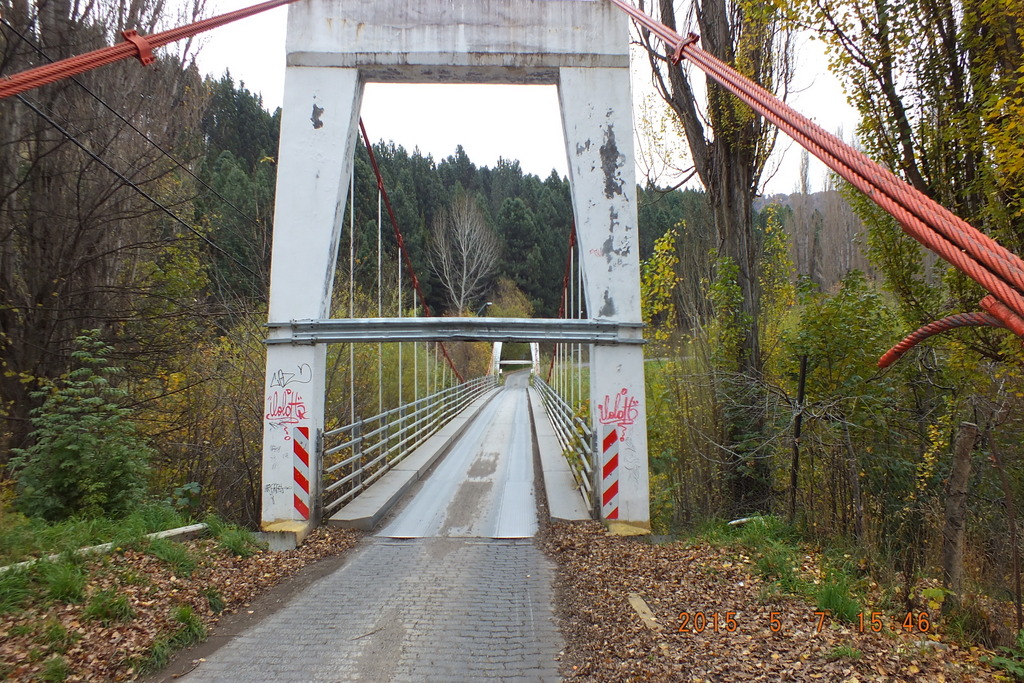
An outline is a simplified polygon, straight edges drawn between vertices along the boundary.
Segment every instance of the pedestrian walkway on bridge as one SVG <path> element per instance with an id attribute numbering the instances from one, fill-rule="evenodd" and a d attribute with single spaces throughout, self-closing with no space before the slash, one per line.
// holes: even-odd
<path id="1" fill-rule="evenodd" d="M 184 679 L 208 682 L 391 681 L 413 682 L 492 681 L 555 681 L 562 641 L 553 616 L 553 567 L 531 538 L 537 530 L 533 451 L 527 373 L 515 373 L 492 397 L 406 504 L 375 535 L 364 540 L 342 567 L 319 581 L 285 607 L 223 646 Z"/>

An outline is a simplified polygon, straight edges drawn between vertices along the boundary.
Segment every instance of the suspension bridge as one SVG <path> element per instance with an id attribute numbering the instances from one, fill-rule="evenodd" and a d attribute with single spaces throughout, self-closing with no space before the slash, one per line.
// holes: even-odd
<path id="1" fill-rule="evenodd" d="M 469 677 L 554 680 L 559 636 L 551 623 L 550 568 L 527 539 L 535 532 L 538 493 L 543 490 L 553 517 L 602 519 L 614 533 L 649 532 L 647 445 L 628 48 L 630 22 L 664 41 L 668 59 L 688 60 L 807 149 L 896 218 L 906 232 L 988 290 L 979 313 L 962 314 L 924 327 L 893 348 L 879 363 L 887 365 L 928 335 L 965 325 L 1001 326 L 1024 338 L 1024 261 L 698 47 L 698 35 L 682 36 L 621 0 L 392 0 L 369 3 L 350 0 L 273 0 L 251 8 L 147 37 L 128 31 L 122 44 L 2 79 L 0 97 L 17 96 L 31 88 L 132 56 L 150 64 L 153 48 L 276 6 L 290 4 L 269 302 L 263 453 L 263 528 L 277 548 L 292 547 L 321 521 L 378 531 L 343 569 L 260 629 L 228 647 L 196 676 L 206 680 L 454 680 Z M 353 190 L 353 157 L 360 133 L 359 104 L 365 82 L 551 83 L 559 92 L 575 220 L 558 319 L 436 318 L 426 304 L 370 145 L 383 218 L 386 209 L 401 259 L 394 317 L 387 317 L 380 294 L 376 318 L 338 317 L 331 307 L 335 268 L 345 247 L 346 208 Z M 395 405 L 385 406 L 382 393 L 375 416 L 358 415 L 351 403 L 343 426 L 328 429 L 326 393 L 328 345 L 399 343 L 399 374 L 410 373 Z M 490 374 L 464 378 L 448 351 L 459 340 L 495 344 Z M 531 370 L 499 377 L 502 343 L 532 343 Z M 537 359 L 541 342 L 555 349 L 546 370 Z"/>
<path id="2" fill-rule="evenodd" d="M 439 430 L 459 416 L 489 387 L 495 377 L 466 380 L 452 362 L 445 341 L 554 343 L 553 359 L 545 380 L 534 373 L 583 504 L 616 533 L 649 532 L 647 448 L 628 52 L 629 23 L 664 42 L 668 60 L 687 60 L 779 128 L 895 218 L 905 232 L 991 293 L 980 301 L 982 312 L 957 314 L 925 326 L 904 338 L 878 361 L 884 368 L 926 337 L 961 326 L 1003 327 L 1024 338 L 1024 261 L 870 159 L 807 119 L 763 88 L 697 46 L 699 35 L 683 36 L 623 0 L 487 0 L 471 3 L 393 1 L 366 4 L 347 0 L 274 0 L 146 37 L 128 30 L 119 44 L 0 79 L 0 97 L 14 96 L 44 117 L 21 93 L 131 56 L 148 66 L 155 48 L 281 5 L 289 5 L 285 83 L 271 269 L 264 415 L 262 526 L 279 548 L 291 547 L 323 519 L 336 516 L 377 485 L 395 487 L 401 463 L 418 452 L 444 451 Z M 558 319 L 432 318 L 358 114 L 364 84 L 378 82 L 550 84 L 558 87 L 575 220 Z M 411 308 L 424 316 L 403 317 L 403 282 L 400 275 L 395 318 L 387 318 L 378 292 L 378 318 L 331 318 L 334 273 L 343 241 L 345 207 L 353 176 L 353 154 L 360 129 L 374 168 L 381 205 L 386 206 L 408 282 Z M 399 388 L 398 406 L 360 419 L 351 408 L 348 426 L 325 431 L 325 381 L 328 344 L 386 342 L 412 343 L 413 395 L 408 403 Z M 426 362 L 421 395 L 420 357 L 445 360 L 445 368 Z M 575 418 L 574 407 L 587 401 L 590 421 Z"/>

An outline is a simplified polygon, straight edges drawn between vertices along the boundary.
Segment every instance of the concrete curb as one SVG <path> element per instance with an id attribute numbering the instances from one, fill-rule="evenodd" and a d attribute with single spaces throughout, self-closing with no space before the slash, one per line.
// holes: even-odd
<path id="1" fill-rule="evenodd" d="M 529 392 L 529 402 L 532 413 L 548 502 L 549 515 L 552 520 L 586 520 L 592 518 L 579 491 L 574 477 L 565 458 L 538 391 L 530 387 Z"/>
<path id="2" fill-rule="evenodd" d="M 428 440 L 362 493 L 332 516 L 327 523 L 332 526 L 369 531 L 374 530 L 381 520 L 402 497 L 450 448 L 466 429 L 472 420 L 501 389 L 495 388 L 478 398 L 432 436 Z"/>

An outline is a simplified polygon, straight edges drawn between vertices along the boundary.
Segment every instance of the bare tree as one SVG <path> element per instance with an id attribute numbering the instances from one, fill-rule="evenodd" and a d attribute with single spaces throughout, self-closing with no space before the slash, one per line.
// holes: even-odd
<path id="1" fill-rule="evenodd" d="M 432 267 L 447 291 L 452 310 L 459 315 L 468 309 L 472 300 L 486 289 L 496 271 L 501 245 L 496 234 L 487 223 L 475 200 L 463 193 L 458 193 L 448 209 L 439 214 L 434 223 L 430 249 L 430 259 Z"/>
<path id="2" fill-rule="evenodd" d="M 166 149 L 194 143 L 203 92 L 198 73 L 173 56 L 160 56 L 152 69 L 124 62 L 46 86 L 0 102 L 0 355 L 5 369 L 0 374 L 0 463 L 6 462 L 8 446 L 25 446 L 34 391 L 67 370 L 72 340 L 84 329 L 102 328 L 105 340 L 119 340 L 118 351 L 151 360 L 187 343 L 189 328 L 169 326 L 174 319 L 192 315 L 186 308 L 201 299 L 202 272 L 193 254 L 199 249 L 194 236 L 169 219 L 129 185 L 135 185 L 187 216 L 190 186 L 174 173 L 175 165 L 129 126 L 129 121 Z M 0 72 L 12 73 L 108 44 L 125 28 L 151 33 L 163 20 L 163 3 L 153 0 L 119 4 L 110 0 L 83 4 L 62 1 L 6 4 L 0 30 Z"/>

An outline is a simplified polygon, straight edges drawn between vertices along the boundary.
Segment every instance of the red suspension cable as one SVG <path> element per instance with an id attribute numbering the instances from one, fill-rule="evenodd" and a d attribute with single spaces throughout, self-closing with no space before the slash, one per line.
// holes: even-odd
<path id="1" fill-rule="evenodd" d="M 570 276 L 571 276 L 573 248 L 576 244 L 576 227 L 573 221 L 571 228 L 569 237 L 565 269 L 563 279 L 563 286 L 557 318 L 562 319 L 565 315 L 566 302 Z M 559 344 L 555 343 L 547 376 L 546 382 L 550 384 Z"/>
<path id="2" fill-rule="evenodd" d="M 882 356 L 878 362 L 879 368 L 885 368 L 894 363 L 908 351 L 926 338 L 958 327 L 975 326 L 1004 327 L 1001 322 L 987 313 L 963 313 L 952 315 L 924 326 L 909 335 Z"/>
<path id="3" fill-rule="evenodd" d="M 609 0 L 645 28 L 663 40 L 672 52 L 675 63 L 685 57 L 709 76 L 795 140 L 882 208 L 895 217 L 905 232 L 927 248 L 935 252 L 992 294 L 981 301 L 981 306 L 988 314 L 981 325 L 1006 327 L 1024 339 L 1024 261 L 865 155 L 815 124 L 764 88 L 696 46 L 698 38 L 695 34 L 684 37 L 623 0 Z M 906 339 L 881 359 L 888 365 L 907 350 L 897 352 Z M 953 328 L 945 324 L 948 319 L 936 323 L 940 331 Z"/>
<path id="4" fill-rule="evenodd" d="M 361 133 L 377 182 L 377 186 L 383 199 L 393 230 L 398 247 L 407 271 L 427 318 L 433 315 L 424 295 L 407 249 L 394 212 L 368 135 L 361 118 L 359 124 Z M 442 354 L 460 382 L 466 382 L 449 355 L 443 342 L 439 342 Z"/>
<path id="5" fill-rule="evenodd" d="M 10 76 L 0 78 L 0 99 L 13 95 L 131 57 L 137 57 L 144 66 L 153 62 L 152 50 L 187 37 L 281 6 L 289 4 L 297 0 L 270 0 L 256 5 L 148 36 L 143 36 L 132 30 L 123 32 L 124 42 L 29 70 Z"/>

